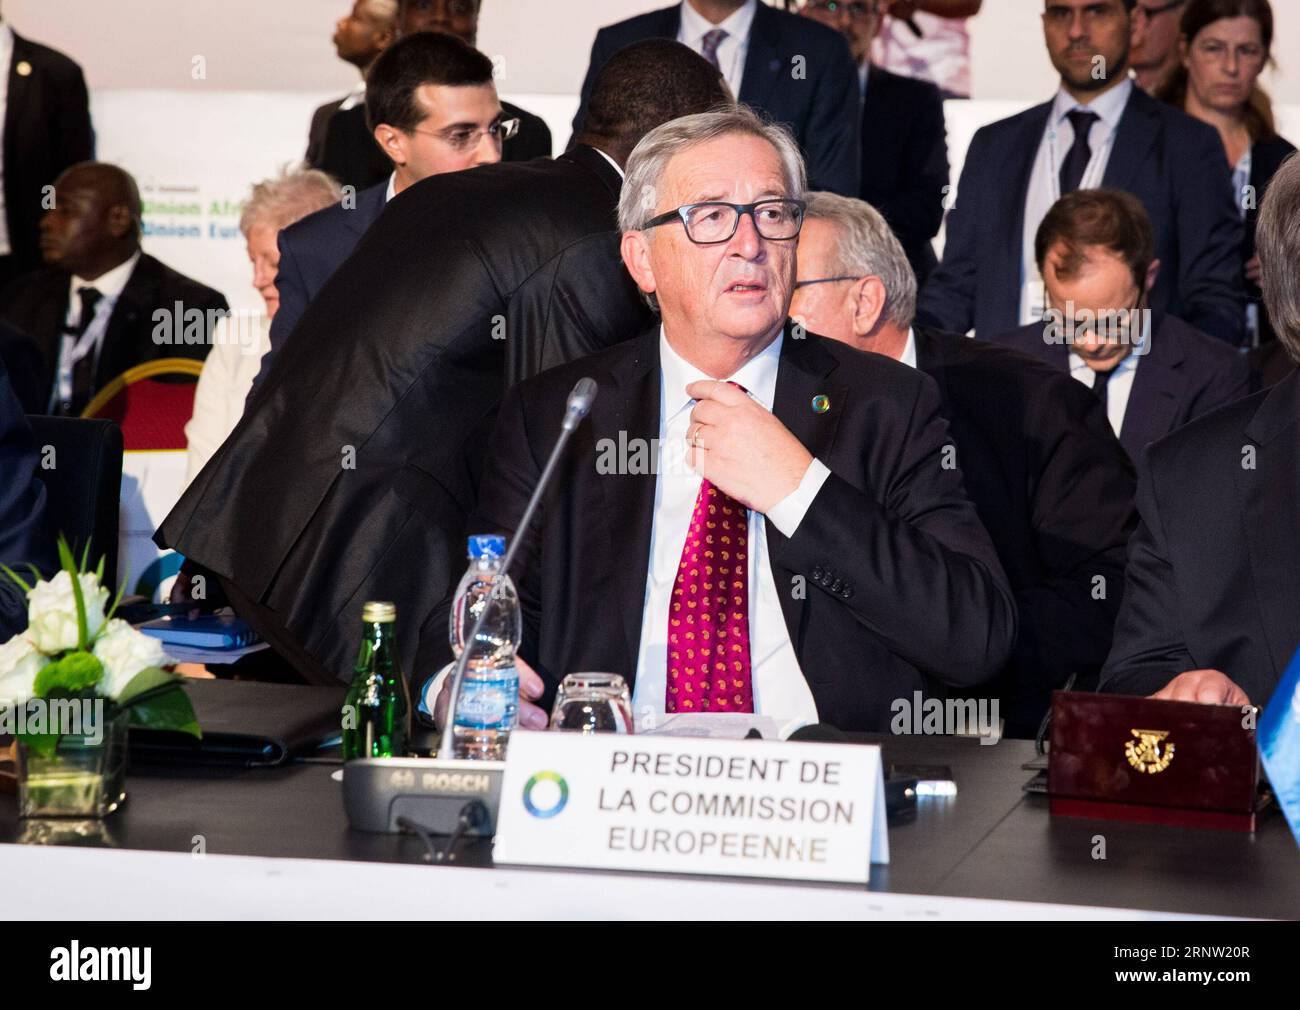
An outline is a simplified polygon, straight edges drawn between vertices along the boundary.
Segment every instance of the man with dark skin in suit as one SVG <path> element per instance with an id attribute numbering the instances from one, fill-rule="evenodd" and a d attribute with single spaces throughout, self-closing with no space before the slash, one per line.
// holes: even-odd
<path id="1" fill-rule="evenodd" d="M 87 163 L 67 169 L 56 182 L 54 206 L 45 214 L 40 223 L 40 248 L 46 265 L 60 268 L 86 280 L 94 280 L 131 257 L 139 247 L 140 198 L 135 183 L 127 173 L 115 166 L 102 163 Z"/>

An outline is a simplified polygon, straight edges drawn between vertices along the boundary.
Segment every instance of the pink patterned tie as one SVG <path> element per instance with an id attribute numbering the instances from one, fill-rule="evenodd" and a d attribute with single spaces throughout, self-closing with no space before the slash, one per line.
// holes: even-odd
<path id="1" fill-rule="evenodd" d="M 666 712 L 753 712 L 748 603 L 748 510 L 705 478 L 700 486 L 674 584 L 669 617 Z"/>
<path id="2" fill-rule="evenodd" d="M 715 28 L 706 33 L 702 38 L 701 47 L 701 55 L 715 67 L 720 69 L 717 51 L 720 44 L 728 35 L 727 31 Z"/>

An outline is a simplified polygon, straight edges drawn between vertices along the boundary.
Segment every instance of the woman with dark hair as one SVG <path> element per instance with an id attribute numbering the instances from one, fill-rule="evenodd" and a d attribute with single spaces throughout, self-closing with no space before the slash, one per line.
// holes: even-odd
<path id="1" fill-rule="evenodd" d="M 1276 133 L 1270 100 L 1257 83 L 1259 75 L 1271 60 L 1270 50 L 1273 34 L 1273 14 L 1268 0 L 1190 0 L 1180 17 L 1180 60 L 1155 92 L 1158 98 L 1215 127 L 1220 133 L 1232 175 L 1235 199 L 1244 221 L 1243 257 L 1247 295 L 1247 333 L 1252 347 L 1275 339 L 1266 316 L 1259 287 L 1259 262 L 1254 250 L 1257 210 L 1269 181 L 1282 163 L 1297 148 Z"/>

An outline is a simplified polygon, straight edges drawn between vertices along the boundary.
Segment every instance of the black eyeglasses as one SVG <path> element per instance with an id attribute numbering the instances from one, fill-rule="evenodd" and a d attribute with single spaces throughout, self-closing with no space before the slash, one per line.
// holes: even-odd
<path id="1" fill-rule="evenodd" d="M 800 234 L 806 205 L 804 201 L 785 198 L 768 198 L 748 204 L 736 204 L 714 201 L 689 204 L 657 216 L 646 222 L 642 231 L 677 221 L 682 223 L 690 240 L 696 244 L 717 244 L 728 241 L 735 235 L 741 215 L 749 216 L 760 236 L 771 241 L 783 241 L 795 238 Z"/>
<path id="2" fill-rule="evenodd" d="M 807 286 L 825 283 L 861 280 L 865 275 L 840 275 L 831 277 L 809 279 L 798 281 L 794 284 L 794 289 L 798 289 Z"/>

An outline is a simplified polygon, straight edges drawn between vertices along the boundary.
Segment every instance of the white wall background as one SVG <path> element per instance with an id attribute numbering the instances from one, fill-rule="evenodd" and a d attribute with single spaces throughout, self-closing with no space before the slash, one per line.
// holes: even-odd
<path id="1" fill-rule="evenodd" d="M 17 30 L 75 56 L 85 69 L 92 88 L 142 88 L 336 92 L 352 85 L 353 71 L 335 59 L 330 40 L 334 21 L 350 7 L 350 0 L 0 0 L 0 8 Z M 504 58 L 504 92 L 570 95 L 579 88 L 594 32 L 601 25 L 668 4 L 669 0 L 484 0 L 479 45 L 486 53 Z M 1043 49 L 1039 17 L 1044 0 L 985 0 L 983 12 L 971 21 L 974 99 L 1029 99 L 1050 93 L 1054 77 Z M 1276 22 L 1275 56 L 1281 69 L 1269 72 L 1268 84 L 1278 102 L 1300 104 L 1300 0 L 1273 0 Z M 189 77 L 192 56 L 205 55 L 209 79 L 198 83 Z"/>

